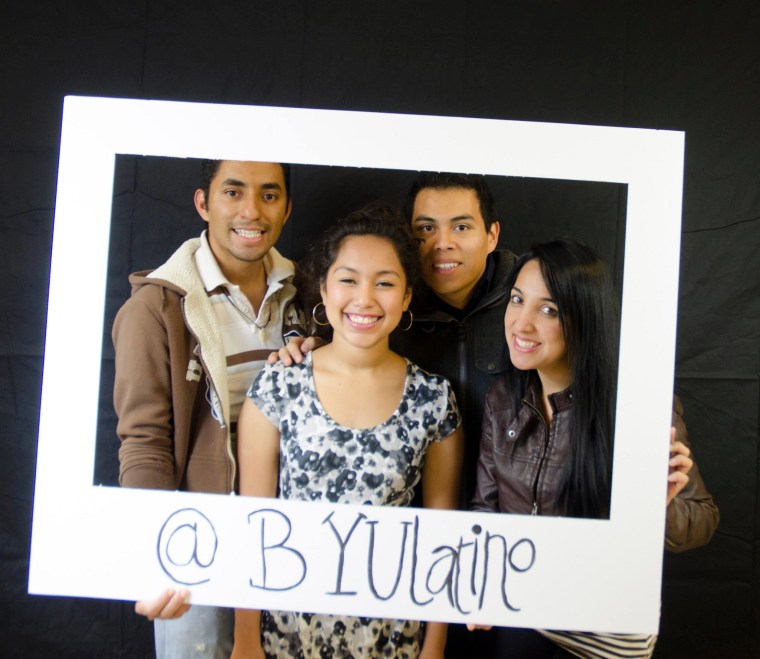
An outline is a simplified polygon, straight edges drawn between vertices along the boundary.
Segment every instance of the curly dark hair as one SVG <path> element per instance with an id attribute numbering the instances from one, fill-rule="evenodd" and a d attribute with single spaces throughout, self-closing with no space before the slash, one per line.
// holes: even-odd
<path id="1" fill-rule="evenodd" d="M 319 289 L 324 284 L 329 270 L 337 258 L 344 240 L 354 236 L 371 236 L 380 238 L 389 242 L 395 250 L 406 278 L 406 288 L 413 288 L 419 276 L 419 259 L 417 243 L 408 224 L 397 207 L 385 202 L 376 201 L 369 203 L 334 223 L 311 248 L 305 260 L 305 268 L 310 285 L 309 302 L 315 304 L 320 301 Z M 312 330 L 321 336 L 330 335 L 330 328 L 316 328 Z"/>

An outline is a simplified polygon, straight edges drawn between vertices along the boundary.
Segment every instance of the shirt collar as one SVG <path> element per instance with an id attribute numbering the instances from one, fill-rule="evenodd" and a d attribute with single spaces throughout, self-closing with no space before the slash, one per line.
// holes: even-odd
<path id="1" fill-rule="evenodd" d="M 204 230 L 200 237 L 200 245 L 195 254 L 195 259 L 199 274 L 206 291 L 211 291 L 221 286 L 228 287 L 231 285 L 222 272 L 214 256 L 207 238 L 207 231 Z"/>

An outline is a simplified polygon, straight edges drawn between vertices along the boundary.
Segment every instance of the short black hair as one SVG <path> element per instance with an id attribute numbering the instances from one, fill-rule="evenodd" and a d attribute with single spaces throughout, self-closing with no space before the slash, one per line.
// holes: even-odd
<path id="1" fill-rule="evenodd" d="M 203 191 L 205 201 L 208 201 L 208 197 L 210 189 L 211 182 L 218 171 L 223 160 L 212 160 L 204 159 L 201 163 L 200 179 L 198 187 Z M 288 198 L 290 195 L 290 165 L 286 163 L 278 163 L 282 168 L 285 187 L 285 193 Z"/>
<path id="2" fill-rule="evenodd" d="M 484 220 L 486 231 L 490 230 L 497 217 L 494 199 L 490 189 L 483 175 L 441 172 L 421 172 L 414 181 L 408 193 L 405 208 L 407 219 L 411 221 L 415 201 L 420 191 L 427 188 L 442 189 L 458 188 L 472 190 L 475 194 L 479 203 L 481 214 Z"/>

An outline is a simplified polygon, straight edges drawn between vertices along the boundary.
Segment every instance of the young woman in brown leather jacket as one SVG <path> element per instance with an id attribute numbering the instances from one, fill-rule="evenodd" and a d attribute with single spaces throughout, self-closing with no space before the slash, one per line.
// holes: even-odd
<path id="1" fill-rule="evenodd" d="M 498 512 L 597 518 L 609 518 L 612 467 L 618 316 L 607 269 L 593 251 L 578 241 L 559 240 L 537 246 L 518 259 L 506 285 L 510 295 L 504 321 L 510 360 L 506 376 L 493 384 L 487 396 L 473 509 Z M 671 454 L 667 490 L 667 547 L 678 551 L 708 542 L 717 524 L 718 512 L 691 459 L 680 414 L 680 404 L 677 400 L 674 422 L 682 431 L 677 442 L 675 427 L 671 432 Z M 535 658 L 574 657 L 534 630 L 498 629 L 500 655 Z M 648 656 L 655 638 L 641 637 L 641 656 Z M 683 524 L 683 517 L 696 518 L 697 524 Z M 600 647 L 600 653 L 582 656 L 607 656 Z"/>

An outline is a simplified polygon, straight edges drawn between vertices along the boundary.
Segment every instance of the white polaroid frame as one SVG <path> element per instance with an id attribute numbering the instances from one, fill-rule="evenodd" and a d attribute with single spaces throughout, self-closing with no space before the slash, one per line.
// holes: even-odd
<path id="1" fill-rule="evenodd" d="M 29 593 L 133 600 L 154 597 L 166 586 L 189 585 L 195 603 L 559 629 L 654 633 L 658 630 L 676 320 L 684 143 L 684 133 L 640 129 L 428 116 L 80 97 L 65 98 L 51 269 L 29 585 Z M 93 477 L 105 292 L 115 158 L 117 154 L 249 160 L 612 182 L 628 185 L 621 342 L 611 514 L 609 521 L 299 503 L 241 497 L 93 487 Z"/>

